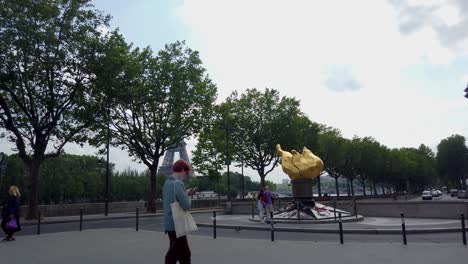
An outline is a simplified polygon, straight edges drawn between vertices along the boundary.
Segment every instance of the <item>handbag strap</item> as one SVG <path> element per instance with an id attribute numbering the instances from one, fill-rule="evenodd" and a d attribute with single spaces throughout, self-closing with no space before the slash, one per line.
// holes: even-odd
<path id="1" fill-rule="evenodd" d="M 175 189 L 176 181 L 175 179 L 173 184 L 174 194 L 174 201 L 172 202 L 176 202 L 176 190 Z"/>

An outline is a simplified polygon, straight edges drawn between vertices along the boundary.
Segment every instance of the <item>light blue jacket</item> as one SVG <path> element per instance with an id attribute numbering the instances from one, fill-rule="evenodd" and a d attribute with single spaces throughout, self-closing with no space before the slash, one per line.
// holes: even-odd
<path id="1" fill-rule="evenodd" d="M 191 201 L 186 193 L 186 189 L 183 182 L 177 179 L 173 176 L 169 176 L 163 187 L 163 193 L 164 215 L 164 224 L 165 232 L 171 231 L 175 231 L 174 224 L 172 216 L 171 204 L 176 200 L 180 203 L 181 207 L 185 210 L 189 210 L 191 207 Z"/>

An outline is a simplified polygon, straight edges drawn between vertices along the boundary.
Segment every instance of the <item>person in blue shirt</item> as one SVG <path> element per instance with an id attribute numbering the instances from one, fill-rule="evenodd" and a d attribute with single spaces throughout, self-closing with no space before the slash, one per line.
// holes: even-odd
<path id="1" fill-rule="evenodd" d="M 9 189 L 9 196 L 7 200 L 3 202 L 2 211 L 2 216 L 1 227 L 4 232 L 8 236 L 2 241 L 14 241 L 15 239 L 13 236 L 13 234 L 21 230 L 20 221 L 20 203 L 21 195 L 18 186 L 11 186 Z M 16 219 L 17 229 L 12 229 L 8 228 L 7 223 L 11 221 L 12 219 Z"/>
<path id="2" fill-rule="evenodd" d="M 196 192 L 196 188 L 186 190 L 182 180 L 188 176 L 192 170 L 190 165 L 183 160 L 178 160 L 173 165 L 172 169 L 173 173 L 166 181 L 163 187 L 164 218 L 164 229 L 169 238 L 169 248 L 165 258 L 165 264 L 176 264 L 178 260 L 180 264 L 191 264 L 191 251 L 186 236 L 184 236 L 177 238 L 175 230 L 171 207 L 171 205 L 176 199 L 184 210 L 189 210 L 191 207 L 191 201 L 189 197 Z"/>

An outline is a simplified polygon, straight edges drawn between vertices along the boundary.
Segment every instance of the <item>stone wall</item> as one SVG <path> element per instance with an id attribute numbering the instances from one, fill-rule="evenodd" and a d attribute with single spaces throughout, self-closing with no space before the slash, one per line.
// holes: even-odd
<path id="1" fill-rule="evenodd" d="M 415 218 L 429 218 L 452 219 L 458 219 L 463 212 L 468 217 L 468 201 L 403 201 L 381 200 L 357 200 L 357 213 L 366 217 L 400 217 L 400 213 L 404 213 L 406 217 Z M 226 213 L 248 215 L 252 215 L 252 208 L 255 214 L 257 214 L 257 205 L 255 200 L 248 200 L 246 201 L 234 201 L 230 208 L 226 207 Z M 349 200 L 336 201 L 336 207 L 349 212 L 353 212 L 353 203 Z M 275 208 L 282 207 L 293 200 L 280 199 L 282 200 L 275 200 Z M 320 201 L 320 203 L 333 207 L 333 201 Z"/>
<path id="2" fill-rule="evenodd" d="M 81 204 L 70 204 L 48 205 L 40 205 L 39 208 L 43 217 L 72 216 L 79 215 L 81 209 L 83 209 L 83 214 L 87 215 L 98 214 L 104 214 L 105 204 L 103 203 L 85 203 Z M 140 211 L 144 211 L 145 205 L 146 202 L 143 201 L 139 202 L 115 202 L 109 203 L 109 214 L 122 213 L 126 213 L 135 212 L 136 208 L 139 207 Z M 216 207 L 221 203 L 217 200 L 192 200 L 192 206 L 194 209 L 199 208 L 207 208 Z M 161 211 L 163 206 L 161 201 L 156 202 L 157 211 Z M 22 216 L 26 215 L 27 210 L 27 206 L 22 206 L 21 211 Z"/>
<path id="3" fill-rule="evenodd" d="M 358 214 L 369 217 L 400 217 L 401 212 L 405 213 L 405 217 L 418 218 L 433 218 L 452 219 L 459 218 L 461 212 L 468 216 L 468 201 L 397 201 L 380 199 L 378 200 L 357 200 L 357 207 Z M 45 217 L 78 215 L 81 208 L 85 215 L 104 213 L 104 203 L 88 203 L 84 204 L 40 205 L 41 215 Z M 209 208 L 222 206 L 226 209 L 226 213 L 241 215 L 252 215 L 252 208 L 257 215 L 257 204 L 255 200 L 234 200 L 229 208 L 225 200 L 192 200 L 192 208 Z M 115 202 L 109 204 L 109 213 L 126 213 L 135 212 L 137 206 L 143 211 L 145 207 L 145 202 Z M 352 212 L 353 208 L 352 200 L 341 200 L 336 202 L 337 208 L 347 211 Z M 275 199 L 275 208 L 283 207 L 293 199 Z M 334 206 L 332 201 L 320 201 L 320 203 L 330 206 Z M 157 211 L 162 211 L 162 202 L 158 200 L 157 205 Z M 27 212 L 27 206 L 22 206 L 21 211 L 23 215 Z"/>
<path id="4" fill-rule="evenodd" d="M 358 213 L 365 216 L 374 217 L 400 217 L 400 213 L 404 213 L 406 217 L 417 218 L 433 218 L 452 219 L 459 218 L 461 213 L 468 215 L 468 202 L 462 201 L 393 201 L 395 202 L 387 201 L 358 201 L 357 206 Z"/>

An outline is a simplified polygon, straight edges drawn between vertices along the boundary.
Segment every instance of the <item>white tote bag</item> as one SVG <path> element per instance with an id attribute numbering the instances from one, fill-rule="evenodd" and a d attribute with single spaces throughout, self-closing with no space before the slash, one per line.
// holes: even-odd
<path id="1" fill-rule="evenodd" d="M 172 215 L 173 219 L 177 238 L 184 236 L 191 232 L 198 230 L 197 226 L 190 212 L 184 210 L 176 199 L 175 186 L 175 182 L 174 185 L 174 201 L 171 205 Z"/>

